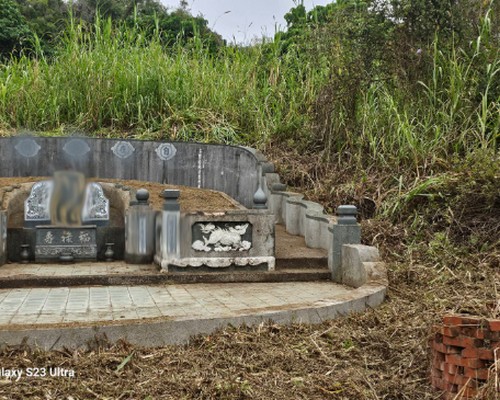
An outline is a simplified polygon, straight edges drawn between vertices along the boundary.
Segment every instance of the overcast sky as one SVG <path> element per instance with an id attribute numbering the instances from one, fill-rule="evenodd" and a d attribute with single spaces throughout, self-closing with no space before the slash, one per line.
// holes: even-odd
<path id="1" fill-rule="evenodd" d="M 296 3 L 292 0 L 188 0 L 189 7 L 193 15 L 202 14 L 209 23 L 209 27 L 221 35 L 230 42 L 247 43 L 256 37 L 260 38 L 264 36 L 272 37 L 275 32 L 275 27 L 277 26 L 284 30 L 286 24 L 283 17 Z M 318 5 L 325 5 L 332 2 L 332 0 L 304 0 L 305 7 L 309 10 Z M 179 0 L 160 0 L 163 4 L 171 9 L 176 8 L 179 4 Z"/>

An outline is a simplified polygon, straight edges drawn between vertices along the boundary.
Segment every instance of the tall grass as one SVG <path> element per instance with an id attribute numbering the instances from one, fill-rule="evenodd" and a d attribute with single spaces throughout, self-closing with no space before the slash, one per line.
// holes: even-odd
<path id="1" fill-rule="evenodd" d="M 436 36 L 426 60 L 419 60 L 430 64 L 430 75 L 419 82 L 411 82 L 394 74 L 382 79 L 367 79 L 359 85 L 361 89 L 348 91 L 360 73 L 353 65 L 353 78 L 349 77 L 349 70 L 343 62 L 360 65 L 362 59 L 343 61 L 341 55 L 332 56 L 331 69 L 342 68 L 348 72 L 331 85 L 329 109 L 322 111 L 323 120 L 329 124 L 323 130 L 322 141 L 334 151 L 340 161 L 346 153 L 350 160 L 359 163 L 362 168 L 368 168 L 374 165 L 391 170 L 398 174 L 410 171 L 417 176 L 424 175 L 440 165 L 449 166 L 455 157 L 463 158 L 478 149 L 497 151 L 500 128 L 500 37 L 491 35 L 491 20 L 489 10 L 480 22 L 477 36 L 466 49 L 454 44 L 445 44 Z M 338 100 L 337 92 L 351 98 Z"/>
<path id="2" fill-rule="evenodd" d="M 178 140 L 195 140 L 231 143 L 265 143 L 272 134 L 303 128 L 307 107 L 315 96 L 321 74 L 306 64 L 299 64 L 290 56 L 284 58 L 276 56 L 277 46 L 272 45 L 243 48 L 226 47 L 217 55 L 210 54 L 197 37 L 187 46 L 162 47 L 158 37 L 148 38 L 138 29 L 112 25 L 110 20 L 98 20 L 92 27 L 70 21 L 66 35 L 54 59 L 48 60 L 40 53 L 36 58 L 22 57 L 0 66 L 0 126 L 42 130 L 50 130 L 62 128 L 95 131 L 104 128 L 146 136 L 151 135 Z"/>
<path id="3" fill-rule="evenodd" d="M 184 46 L 162 47 L 158 35 L 151 38 L 139 29 L 114 24 L 109 20 L 97 19 L 92 27 L 70 20 L 66 34 L 54 58 L 46 59 L 41 51 L 34 57 L 14 58 L 0 66 L 0 126 L 47 131 L 80 129 L 90 132 L 119 132 L 114 134 L 171 139 L 261 145 L 272 143 L 297 144 L 308 150 L 311 144 L 325 148 L 327 153 L 340 159 L 347 153 L 364 168 L 374 165 L 391 168 L 397 173 L 410 170 L 417 176 L 455 156 L 464 156 L 478 148 L 497 150 L 500 125 L 500 59 L 497 37 L 492 37 L 490 16 L 488 12 L 481 22 L 477 38 L 469 48 L 442 47 L 437 36 L 431 51 L 432 75 L 418 84 L 398 79 L 373 81 L 354 90 L 350 87 L 360 74 L 359 61 L 349 80 L 349 65 L 342 65 L 343 42 L 332 36 L 332 55 L 311 53 L 294 46 L 283 54 L 279 41 L 248 47 L 225 47 L 215 55 L 206 50 L 199 38 Z M 326 117 L 318 126 L 316 118 L 325 99 L 324 92 L 338 69 L 343 71 L 337 89 L 330 92 Z M 304 48 L 316 48 L 314 42 Z"/>

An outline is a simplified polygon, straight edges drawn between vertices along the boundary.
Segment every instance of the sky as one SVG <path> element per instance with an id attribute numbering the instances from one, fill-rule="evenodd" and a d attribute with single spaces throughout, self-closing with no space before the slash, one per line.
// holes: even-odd
<path id="1" fill-rule="evenodd" d="M 296 1 L 290 0 L 188 0 L 189 8 L 192 14 L 196 16 L 200 14 L 208 21 L 208 25 L 210 29 L 214 30 L 221 35 L 230 43 L 247 44 L 256 38 L 260 38 L 263 36 L 272 37 L 275 32 L 275 27 L 279 27 L 283 31 L 286 27 L 286 23 L 283 17 L 291 8 L 296 6 Z M 304 5 L 308 11 L 318 5 L 325 5 L 332 2 L 332 0 L 304 0 Z M 177 8 L 179 4 L 179 0 L 160 0 L 164 5 L 171 9 Z"/>

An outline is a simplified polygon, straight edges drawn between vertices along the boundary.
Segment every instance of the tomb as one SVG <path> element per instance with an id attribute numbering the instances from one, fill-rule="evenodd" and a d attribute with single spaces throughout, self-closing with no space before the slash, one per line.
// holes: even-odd
<path id="1" fill-rule="evenodd" d="M 296 263 L 298 269 L 308 265 L 319 268 L 311 272 L 301 270 L 301 276 L 327 276 L 335 282 L 362 285 L 374 275 L 363 257 L 351 264 L 342 259 L 349 252 L 343 248 L 346 244 L 358 246 L 360 242 L 360 228 L 356 221 L 354 207 L 339 207 L 339 219 L 326 215 L 321 204 L 303 200 L 302 194 L 289 192 L 272 165 L 256 150 L 244 147 L 207 144 L 76 137 L 0 137 L 0 177 L 19 178 L 13 186 L 0 185 L 0 265 L 6 262 L 39 262 L 52 263 L 74 261 L 96 262 L 122 260 L 129 264 L 155 265 L 156 270 L 167 275 L 233 273 L 261 273 L 279 276 L 280 269 L 276 254 L 276 231 L 285 247 L 281 251 L 281 265 L 289 266 Z M 201 192 L 193 197 L 205 196 L 210 189 L 224 196 L 231 206 L 206 209 L 203 197 L 195 208 L 182 209 L 181 204 L 187 187 Z M 123 186 L 122 181 L 169 186 L 162 193 L 162 199 L 144 190 Z M 306 243 L 299 250 L 292 244 L 298 237 Z M 287 279 L 298 279 L 299 274 L 288 274 Z M 223 279 L 238 280 L 235 274 Z M 83 176 L 92 178 L 88 183 Z M 367 259 L 377 258 L 371 254 Z"/>
<path id="2" fill-rule="evenodd" d="M 66 137 L 24 137 L 0 138 L 0 286 L 5 290 L 14 289 L 1 302 L 0 325 L 0 342 L 15 344 L 34 343 L 46 348 L 80 347 L 102 335 L 113 342 L 121 338 L 145 346 L 156 346 L 188 340 L 193 334 L 210 332 L 227 323 L 254 325 L 270 319 L 280 322 L 317 322 L 352 311 L 359 311 L 379 305 L 383 301 L 387 285 L 386 272 L 375 248 L 360 245 L 360 230 L 354 206 L 339 206 L 336 216 L 327 216 L 320 204 L 304 200 L 301 194 L 288 191 L 271 164 L 256 150 L 245 147 L 157 141 Z"/>
<path id="3" fill-rule="evenodd" d="M 267 209 L 248 209 L 234 200 L 220 193 L 227 205 L 218 208 L 214 211 L 190 210 L 181 213 L 179 198 L 181 191 L 177 189 L 167 189 L 162 192 L 163 202 L 159 211 L 149 204 L 149 192 L 144 189 L 125 191 L 123 185 L 100 182 L 87 182 L 83 174 L 76 171 L 54 171 L 54 178 L 31 182 L 27 182 L 12 188 L 4 198 L 8 213 L 7 232 L 9 239 L 5 253 L 10 261 L 28 263 L 52 263 L 82 261 L 88 262 L 122 260 L 131 264 L 157 264 L 162 272 L 168 273 L 224 271 L 273 271 L 275 266 L 274 219 Z"/>

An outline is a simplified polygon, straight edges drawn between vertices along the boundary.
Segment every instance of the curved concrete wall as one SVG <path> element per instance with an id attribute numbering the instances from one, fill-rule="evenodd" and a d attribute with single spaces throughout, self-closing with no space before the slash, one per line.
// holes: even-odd
<path id="1" fill-rule="evenodd" d="M 243 147 L 194 143 L 92 138 L 82 137 L 33 137 L 19 136 L 0 139 L 0 177 L 25 176 L 51 176 L 55 170 L 75 169 L 90 177 L 143 180 L 148 181 L 212 189 L 224 192 L 248 208 L 253 207 L 253 196 L 258 187 L 258 172 L 260 162 L 252 150 Z"/>

